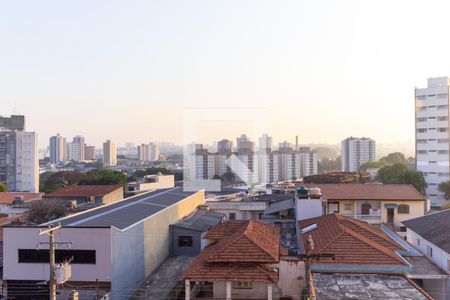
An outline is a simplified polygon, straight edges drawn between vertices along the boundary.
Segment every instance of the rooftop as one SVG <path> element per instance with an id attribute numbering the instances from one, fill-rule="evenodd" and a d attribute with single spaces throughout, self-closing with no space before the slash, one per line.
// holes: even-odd
<path id="1" fill-rule="evenodd" d="M 44 195 L 45 198 L 50 197 L 91 197 L 104 196 L 110 193 L 122 188 L 122 185 L 73 185 L 71 186 L 64 187 L 53 192 Z"/>
<path id="2" fill-rule="evenodd" d="M 179 202 L 196 193 L 193 192 L 184 192 L 181 187 L 166 189 L 140 194 L 136 196 L 124 199 L 120 201 L 95 208 L 76 214 L 52 221 L 41 225 L 60 224 L 65 227 L 114 227 L 123 230 L 132 225 L 140 221 L 165 209 L 166 208 Z"/>
<path id="3" fill-rule="evenodd" d="M 235 201 L 207 201 L 206 203 L 211 209 L 216 210 L 233 210 L 260 211 L 264 211 L 267 207 L 267 202 L 263 201 L 244 201 L 239 200 Z"/>
<path id="4" fill-rule="evenodd" d="M 0 192 L 0 204 L 12 204 L 16 197 L 21 197 L 24 202 L 28 201 L 41 199 L 44 194 L 42 193 L 37 193 L 17 192 Z"/>
<path id="5" fill-rule="evenodd" d="M 211 242 L 195 259 L 181 278 L 199 281 L 236 280 L 250 280 L 256 282 L 274 282 L 278 281 L 278 274 L 272 270 L 268 269 L 267 264 L 279 262 L 280 257 L 279 236 L 279 232 L 277 228 L 271 225 L 266 224 L 254 220 L 250 221 L 230 221 L 220 224 L 207 233 L 205 238 L 210 240 Z"/>
<path id="6" fill-rule="evenodd" d="M 450 209 L 426 215 L 421 217 L 408 220 L 402 222 L 405 226 L 418 234 L 431 243 L 435 245 L 450 254 Z"/>
<path id="7" fill-rule="evenodd" d="M 222 222 L 225 216 L 225 215 L 204 209 L 197 209 L 194 213 L 190 215 L 176 223 L 170 226 L 187 229 L 196 231 L 205 232 L 211 228 Z"/>
<path id="8" fill-rule="evenodd" d="M 427 199 L 415 189 L 414 186 L 407 184 L 315 184 L 308 187 L 320 187 L 323 198 L 330 200 L 397 200 L 420 201 L 424 201 Z"/>
<path id="9" fill-rule="evenodd" d="M 313 278 L 316 291 L 317 299 L 394 299 L 432 299 L 424 291 L 420 289 L 410 281 L 401 276 L 374 274 L 333 274 L 314 273 Z"/>
<path id="10" fill-rule="evenodd" d="M 388 272 L 396 270 L 408 271 L 411 267 L 396 251 L 403 251 L 403 248 L 382 231 L 363 222 L 359 221 L 336 214 L 331 214 L 305 220 L 299 222 L 299 226 L 303 229 L 308 226 L 316 224 L 317 228 L 302 234 L 305 247 L 307 238 L 310 234 L 314 243 L 314 248 L 312 252 L 316 254 L 325 253 L 330 253 L 335 254 L 335 260 L 328 258 L 321 258 L 321 260 L 313 265 L 316 270 L 337 268 L 342 269 L 346 267 L 356 268 L 361 272 L 373 270 Z M 407 267 L 407 270 L 401 267 Z"/>

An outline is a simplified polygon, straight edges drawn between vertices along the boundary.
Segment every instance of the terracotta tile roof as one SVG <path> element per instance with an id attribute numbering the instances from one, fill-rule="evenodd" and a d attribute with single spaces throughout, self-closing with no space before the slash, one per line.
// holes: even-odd
<path id="1" fill-rule="evenodd" d="M 306 187 L 320 187 L 323 198 L 330 200 L 393 200 L 424 201 L 427 199 L 415 189 L 414 186 L 407 184 L 311 184 Z"/>
<path id="2" fill-rule="evenodd" d="M 381 266 L 409 266 L 395 251 L 404 249 L 380 230 L 365 223 L 348 218 L 335 214 L 330 214 L 298 222 L 301 229 L 310 225 L 317 224 L 317 228 L 302 235 L 305 245 L 310 234 L 314 242 L 314 248 L 313 253 L 332 253 L 336 255 L 335 260 L 328 258 L 322 258 L 317 264 L 348 265 Z"/>
<path id="3" fill-rule="evenodd" d="M 28 201 L 32 200 L 41 199 L 44 194 L 42 193 L 37 193 L 17 192 L 0 192 L 0 204 L 12 204 L 16 197 L 21 196 L 24 201 Z"/>
<path id="4" fill-rule="evenodd" d="M 75 185 L 71 186 L 64 187 L 54 192 L 50 193 L 44 195 L 44 198 L 53 197 L 89 197 L 104 196 L 121 188 L 122 188 L 122 185 Z"/>
<path id="5" fill-rule="evenodd" d="M 278 281 L 278 273 L 269 269 L 266 265 L 279 262 L 280 258 L 279 232 L 277 227 L 254 220 L 251 221 L 230 221 L 220 224 L 207 233 L 207 238 L 213 243 L 206 247 L 194 260 L 182 277 L 183 279 L 187 279 L 200 281 L 233 280 L 261 282 L 274 282 Z"/>

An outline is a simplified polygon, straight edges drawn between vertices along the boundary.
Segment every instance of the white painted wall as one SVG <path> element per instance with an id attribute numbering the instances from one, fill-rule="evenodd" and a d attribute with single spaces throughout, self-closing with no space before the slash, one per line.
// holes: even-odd
<path id="1" fill-rule="evenodd" d="M 407 241 L 418 249 L 422 253 L 428 257 L 443 270 L 450 274 L 450 267 L 449 263 L 450 259 L 450 254 L 433 244 L 412 230 L 407 227 Z M 450 299 L 450 279 L 448 279 L 447 282 L 440 280 L 424 280 L 424 288 L 437 300 L 446 300 Z M 432 247 L 433 251 L 432 257 L 429 256 L 427 252 L 427 246 Z"/>
<path id="2" fill-rule="evenodd" d="M 71 281 L 96 281 L 111 281 L 111 234 L 109 228 L 63 228 L 56 232 L 55 241 L 63 242 L 72 242 L 71 249 L 84 250 L 96 250 L 96 265 L 84 264 L 73 264 Z M 36 249 L 40 242 L 49 242 L 48 235 L 38 236 L 39 228 L 19 227 L 3 227 L 3 234 L 4 241 L 3 246 L 3 255 L 4 259 L 3 280 L 49 280 L 49 264 L 42 264 L 18 263 L 18 249 Z M 41 249 L 48 249 L 48 246 L 42 246 Z"/>
<path id="3" fill-rule="evenodd" d="M 323 215 L 322 203 L 322 199 L 296 199 L 296 215 L 297 221 L 305 220 L 308 219 L 321 216 Z"/>

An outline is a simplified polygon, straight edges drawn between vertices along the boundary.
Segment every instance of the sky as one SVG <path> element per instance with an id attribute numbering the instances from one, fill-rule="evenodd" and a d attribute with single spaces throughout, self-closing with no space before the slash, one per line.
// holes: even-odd
<path id="1" fill-rule="evenodd" d="M 59 133 L 69 138 L 77 134 L 85 135 L 88 144 L 100 145 L 106 138 L 122 144 L 128 141 L 138 143 L 153 141 L 182 143 L 186 129 L 183 122 L 191 109 L 224 111 L 221 120 L 198 121 L 198 142 L 208 143 L 224 138 L 234 138 L 246 129 L 236 125 L 232 117 L 227 122 L 227 114 L 244 109 L 264 111 L 260 116 L 249 114 L 249 122 L 263 115 L 268 132 L 278 141 L 287 140 L 293 142 L 297 134 L 301 143 L 325 143 L 336 144 L 348 136 L 368 136 L 383 144 L 410 145 L 414 138 L 414 86 L 425 87 L 427 78 L 450 75 L 449 1 L 380 0 L 376 1 L 346 0 L 288 1 L 183 0 L 139 1 L 15 1 L 0 1 L 0 115 L 26 114 L 28 130 L 39 132 L 39 147 L 47 146 L 49 136 Z"/>

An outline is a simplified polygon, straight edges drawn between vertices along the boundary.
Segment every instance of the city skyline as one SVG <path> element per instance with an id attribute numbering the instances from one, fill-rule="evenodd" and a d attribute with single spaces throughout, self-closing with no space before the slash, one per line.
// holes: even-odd
<path id="1" fill-rule="evenodd" d="M 302 143 L 336 143 L 349 136 L 369 136 L 381 143 L 399 143 L 414 139 L 414 86 L 424 86 L 427 78 L 448 75 L 450 62 L 445 36 L 448 23 L 445 13 L 448 3 L 435 0 L 432 5 L 418 1 L 380 1 L 373 3 L 322 1 L 311 3 L 293 1 L 282 4 L 262 1 L 245 3 L 196 3 L 155 1 L 151 3 L 141 2 L 126 6 L 107 2 L 47 5 L 28 2 L 26 11 L 19 2 L 7 2 L 0 5 L 0 35 L 3 41 L 0 51 L 0 71 L 2 115 L 20 113 L 28 116 L 28 129 L 38 132 L 40 145 L 58 131 L 67 136 L 82 135 L 88 137 L 91 143 L 99 146 L 106 136 L 120 144 L 130 140 L 137 142 L 144 140 L 182 143 L 182 120 L 186 108 L 209 107 L 222 108 L 259 107 L 271 112 L 267 121 L 268 131 L 281 140 L 287 140 L 296 135 L 302 136 Z M 237 135 L 218 124 L 210 132 L 220 132 L 220 137 Z M 422 36 L 433 41 L 433 47 L 417 41 Z"/>

